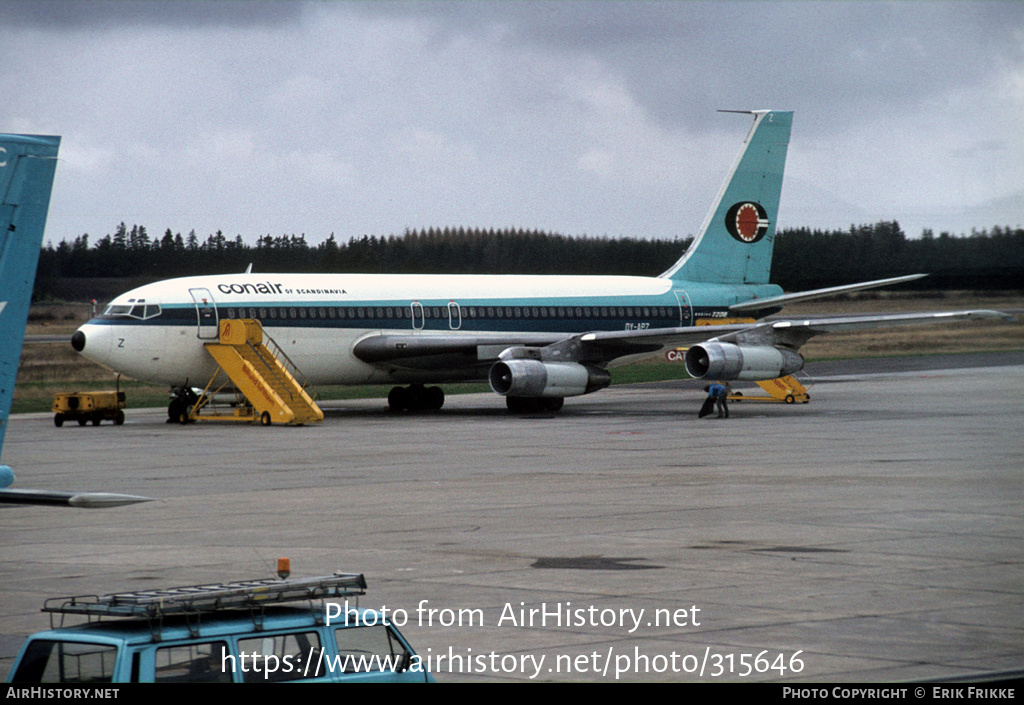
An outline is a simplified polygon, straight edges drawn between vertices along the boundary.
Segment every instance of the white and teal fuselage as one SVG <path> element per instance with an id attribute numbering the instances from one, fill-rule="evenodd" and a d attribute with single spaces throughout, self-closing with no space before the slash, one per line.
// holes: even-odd
<path id="1" fill-rule="evenodd" d="M 313 384 L 341 384 L 446 382 L 486 378 L 486 369 L 473 364 L 435 369 L 412 369 L 364 362 L 353 351 L 363 339 L 390 334 L 409 336 L 463 336 L 502 342 L 528 340 L 544 343 L 592 331 L 634 331 L 695 325 L 696 320 L 727 318 L 728 306 L 739 302 L 782 294 L 776 285 L 722 285 L 649 277 L 603 276 L 304 274 L 239 274 L 180 278 L 147 285 L 117 297 L 103 313 L 80 328 L 85 340 L 83 354 L 105 366 L 136 379 L 173 386 L 205 383 L 217 369 L 203 344 L 216 339 L 218 321 L 227 318 L 257 318 L 267 333 Z M 642 356 L 631 355 L 609 362 L 609 366 L 630 362 Z"/>
<path id="2" fill-rule="evenodd" d="M 781 296 L 781 288 L 768 283 L 792 112 L 753 111 L 754 121 L 741 151 L 693 245 L 670 269 L 658 277 L 487 275 L 248 274 L 175 279 L 145 286 L 118 297 L 106 311 L 77 331 L 72 344 L 87 357 L 133 378 L 180 387 L 205 384 L 217 368 L 203 344 L 216 338 L 220 319 L 255 318 L 306 378 L 314 384 L 416 383 L 488 379 L 501 394 L 554 397 L 588 393 L 608 383 L 606 368 L 704 338 L 703 331 L 683 330 L 703 319 L 725 319 L 732 304 Z"/>

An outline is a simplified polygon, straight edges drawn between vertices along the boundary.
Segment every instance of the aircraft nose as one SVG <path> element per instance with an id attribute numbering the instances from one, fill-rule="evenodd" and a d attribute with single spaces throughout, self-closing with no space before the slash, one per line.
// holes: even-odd
<path id="1" fill-rule="evenodd" d="M 88 359 L 101 365 L 106 364 L 110 351 L 110 335 L 105 326 L 96 326 L 87 322 L 74 332 L 71 337 L 71 345 L 74 350 Z"/>

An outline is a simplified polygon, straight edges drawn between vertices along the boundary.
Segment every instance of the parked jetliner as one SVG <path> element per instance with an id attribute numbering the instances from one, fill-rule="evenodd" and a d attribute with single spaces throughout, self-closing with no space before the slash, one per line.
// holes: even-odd
<path id="1" fill-rule="evenodd" d="M 26 325 L 60 142 L 60 137 L 0 134 L 0 451 L 3 446 Z M 0 465 L 0 504 L 57 504 L 94 508 L 115 506 L 150 500 L 146 498 L 119 494 L 71 492 L 21 489 L 6 489 L 14 482 L 14 474 L 10 466 Z"/>
<path id="2" fill-rule="evenodd" d="M 792 112 L 752 111 L 753 123 L 736 162 L 693 244 L 670 269 L 657 277 L 585 276 L 295 274 L 239 274 L 180 278 L 147 285 L 117 297 L 102 314 L 81 327 L 73 336 L 73 346 L 88 358 L 132 378 L 170 385 L 180 391 L 168 412 L 177 419 L 190 394 L 190 385 L 204 385 L 218 368 L 202 344 L 217 337 L 220 319 L 255 318 L 312 384 L 396 384 L 388 399 L 393 408 L 441 408 L 443 391 L 425 384 L 487 379 L 495 392 L 506 397 L 509 409 L 560 408 L 565 397 L 591 393 L 610 384 L 608 368 L 688 345 L 686 369 L 694 377 L 724 380 L 765 380 L 791 374 L 804 366 L 797 349 L 812 336 L 829 331 L 1001 315 L 982 311 L 720 325 L 712 329 L 700 324 L 744 317 L 754 320 L 779 311 L 784 303 L 914 279 L 919 275 L 787 295 L 769 277 Z"/>

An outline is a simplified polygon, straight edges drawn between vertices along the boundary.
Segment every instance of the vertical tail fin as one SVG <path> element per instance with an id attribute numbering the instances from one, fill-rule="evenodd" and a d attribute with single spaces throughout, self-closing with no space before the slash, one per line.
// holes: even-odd
<path id="1" fill-rule="evenodd" d="M 60 137 L 0 134 L 0 449 L 2 449 L 18 366 L 54 176 Z M 9 484 L 9 469 L 0 466 L 0 485 Z"/>
<path id="2" fill-rule="evenodd" d="M 60 137 L 0 134 L 0 451 L 6 430 L 49 203 L 60 141 Z M 0 465 L 0 503 L 51 505 L 63 505 L 88 508 L 101 508 L 151 501 L 149 498 L 118 494 L 6 489 L 15 479 L 9 466 Z"/>
<path id="3" fill-rule="evenodd" d="M 723 186 L 697 237 L 680 260 L 660 276 L 668 279 L 730 284 L 767 284 L 769 278 L 783 174 L 792 121 L 792 112 L 768 111 L 749 111 L 754 117 L 754 122 L 738 158 Z"/>

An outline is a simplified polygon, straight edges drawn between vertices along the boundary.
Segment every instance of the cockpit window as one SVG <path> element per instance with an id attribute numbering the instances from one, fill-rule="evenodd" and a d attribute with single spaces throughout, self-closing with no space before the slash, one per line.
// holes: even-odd
<path id="1" fill-rule="evenodd" d="M 104 312 L 104 315 L 111 316 L 117 316 L 133 318 L 141 320 L 146 320 L 161 315 L 161 309 L 159 304 L 153 303 L 147 304 L 145 299 L 128 299 L 125 303 L 111 303 Z"/>

